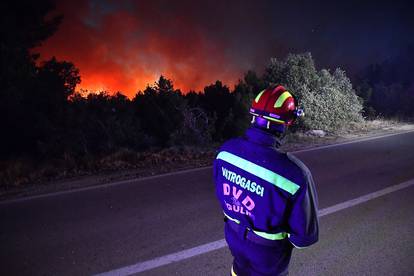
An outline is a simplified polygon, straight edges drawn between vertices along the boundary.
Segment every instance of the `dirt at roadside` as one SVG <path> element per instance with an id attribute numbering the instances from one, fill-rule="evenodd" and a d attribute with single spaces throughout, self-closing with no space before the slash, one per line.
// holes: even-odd
<path id="1" fill-rule="evenodd" d="M 337 134 L 332 134 L 326 133 L 325 137 L 321 137 L 304 133 L 297 133 L 287 137 L 285 142 L 281 148 L 285 151 L 292 151 L 306 149 L 325 145 L 341 143 L 353 140 L 384 135 L 394 133 L 402 133 L 414 130 L 414 124 L 388 120 L 374 120 L 372 121 L 367 121 L 362 124 L 351 124 L 349 127 Z"/>
<path id="2" fill-rule="evenodd" d="M 208 149 L 190 149 L 178 150 L 169 149 L 154 153 L 149 153 L 131 161 L 135 164 L 120 164 L 118 169 L 101 172 L 68 178 L 33 183 L 32 185 L 23 185 L 0 190 L 0 200 L 14 199 L 23 197 L 69 190 L 119 181 L 157 175 L 172 172 L 184 170 L 211 166 L 212 161 L 215 155 L 215 146 Z M 303 149 L 311 148 L 324 145 L 340 143 L 352 140 L 375 136 L 380 136 L 385 134 L 414 131 L 414 124 L 391 121 L 375 120 L 356 125 L 350 125 L 347 130 L 335 135 L 327 133 L 322 137 L 308 133 L 296 133 L 287 136 L 282 147 L 283 151 L 293 151 Z"/>

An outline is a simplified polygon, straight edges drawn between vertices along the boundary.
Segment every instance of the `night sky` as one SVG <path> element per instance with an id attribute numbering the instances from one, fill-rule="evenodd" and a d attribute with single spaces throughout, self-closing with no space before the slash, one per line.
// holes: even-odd
<path id="1" fill-rule="evenodd" d="M 289 53 L 311 52 L 319 67 L 342 67 L 352 76 L 371 63 L 379 63 L 395 57 L 409 45 L 414 43 L 414 13 L 409 1 L 228 1 L 104 1 L 79 0 L 75 1 L 57 1 L 55 13 L 63 14 L 64 19 L 58 31 L 37 50 L 45 60 L 55 55 L 59 60 L 72 61 L 80 70 L 82 81 L 78 89 L 120 91 L 132 97 L 137 90 L 143 90 L 147 84 L 152 84 L 162 74 L 173 80 L 175 87 L 187 92 L 192 89 L 197 91 L 218 79 L 231 86 L 249 69 L 261 72 L 271 57 L 283 58 Z"/>

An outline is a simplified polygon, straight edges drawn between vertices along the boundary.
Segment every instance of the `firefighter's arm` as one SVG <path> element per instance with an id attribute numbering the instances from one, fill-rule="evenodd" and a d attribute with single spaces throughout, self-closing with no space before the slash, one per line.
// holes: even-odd
<path id="1" fill-rule="evenodd" d="M 288 236 L 291 243 L 297 248 L 303 248 L 311 245 L 317 242 L 319 233 L 317 210 L 318 210 L 317 196 L 313 179 L 309 171 L 305 169 L 304 174 L 305 182 L 303 186 L 301 186 L 297 193 L 292 199 L 291 211 L 288 222 L 290 230 Z"/>

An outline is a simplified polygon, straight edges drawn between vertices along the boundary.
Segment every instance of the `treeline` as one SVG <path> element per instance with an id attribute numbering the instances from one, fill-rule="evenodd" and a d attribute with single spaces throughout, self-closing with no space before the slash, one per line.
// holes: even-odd
<path id="1" fill-rule="evenodd" d="M 193 146 L 203 146 L 219 143 L 229 138 L 241 135 L 250 124 L 249 106 L 257 93 L 272 83 L 280 83 L 295 92 L 307 114 L 306 119 L 299 126 L 304 129 L 319 128 L 334 132 L 347 122 L 361 120 L 360 112 L 362 108 L 346 74 L 338 68 L 333 74 L 324 69 L 318 71 L 310 54 L 290 55 L 284 60 L 272 59 L 261 76 L 251 71 L 247 72 L 242 80 L 232 90 L 218 81 L 205 87 L 203 91 L 183 93 L 174 87 L 172 81 L 162 76 L 154 84 L 139 92 L 131 100 L 119 92 L 112 96 L 106 92 L 81 94 L 74 89 L 80 81 L 79 72 L 72 63 L 53 59 L 45 62 L 38 66 L 32 63 L 33 69 L 27 82 L 17 82 L 2 94 L 1 109 L 2 127 L 6 130 L 1 138 L 2 156 L 7 158 L 22 155 L 27 155 L 45 159 L 66 157 L 75 158 L 87 155 L 95 156 L 103 155 L 124 148 L 142 151 L 146 149 L 188 145 Z"/>
<path id="2" fill-rule="evenodd" d="M 241 101 L 237 100 L 240 95 L 231 93 L 229 89 L 219 81 L 206 87 L 203 93 L 190 92 L 185 95 L 179 90 L 174 88 L 171 80 L 161 76 L 158 81 L 141 92 L 137 93 L 133 99 L 129 99 L 120 93 L 113 95 L 103 92 L 96 94 L 89 94 L 85 97 L 75 92 L 68 101 L 66 108 L 65 124 L 60 135 L 49 136 L 49 140 L 46 144 L 62 152 L 66 151 L 80 155 L 87 154 L 104 154 L 120 148 L 127 148 L 137 150 L 144 150 L 150 148 L 160 148 L 185 145 L 202 146 L 227 139 L 240 134 L 247 125 L 246 120 L 247 112 Z"/>
<path id="3" fill-rule="evenodd" d="M 47 15 L 54 8 L 50 1 L 41 1 L 22 3 L 3 1 L 0 5 L 2 12 L 0 28 L 1 39 L 0 110 L 0 127 L 2 131 L 0 138 L 0 156 L 2 160 L 24 156 L 46 159 L 55 157 L 104 154 L 123 147 L 139 150 L 147 149 L 151 147 L 166 147 L 172 145 L 203 145 L 229 138 L 240 133 L 246 125 L 244 118 L 247 114 L 242 104 L 248 101 L 241 101 L 239 93 L 230 93 L 230 89 L 219 81 L 205 88 L 202 94 L 191 92 L 185 95 L 174 87 L 171 81 L 162 77 L 153 85 L 138 93 L 132 100 L 119 93 L 111 96 L 107 93 L 89 94 L 85 97 L 75 91 L 76 85 L 80 83 L 79 70 L 70 62 L 53 59 L 40 63 L 38 55 L 33 54 L 33 50 L 56 31 L 62 19 L 61 16 L 51 17 Z"/>
<path id="4" fill-rule="evenodd" d="M 413 77 L 414 67 L 414 45 L 409 45 L 404 49 L 402 49 L 399 55 L 393 58 L 390 58 L 383 62 L 378 64 L 373 64 L 365 68 L 355 79 L 355 83 L 357 94 L 363 99 L 364 109 L 364 115 L 369 118 L 375 118 L 376 116 L 389 117 L 396 117 L 402 119 L 408 119 L 412 120 L 414 117 L 414 81 Z"/>
<path id="5" fill-rule="evenodd" d="M 295 127 L 302 129 L 322 129 L 333 133 L 351 122 L 363 120 L 362 114 L 370 117 L 381 116 L 413 116 L 413 84 L 410 74 L 413 64 L 413 51 L 406 52 L 407 59 L 401 58 L 397 61 L 369 67 L 357 80 L 356 92 L 344 71 L 338 68 L 333 71 L 317 69 L 311 54 L 288 55 L 284 60 L 272 58 L 261 75 L 249 70 L 232 90 L 219 81 L 207 86 L 201 91 L 184 93 L 174 87 L 172 81 L 162 75 L 156 82 L 130 99 L 120 93 L 113 95 L 105 92 L 84 94 L 75 91 L 75 86 L 81 82 L 79 70 L 71 62 L 52 59 L 39 64 L 39 57 L 30 51 L 55 32 L 62 18 L 58 16 L 47 19 L 46 15 L 53 7 L 46 0 L 20 5 L 7 1 L 1 3 L 3 14 L 0 20 L 1 35 L 0 116 L 0 153 L 2 161 L 24 155 L 44 159 L 69 156 L 101 155 L 123 148 L 140 151 L 150 148 L 162 148 L 179 145 L 210 145 L 241 134 L 248 127 L 250 119 L 248 108 L 255 95 L 270 84 L 282 84 L 296 95 L 305 111 L 305 118 Z"/>

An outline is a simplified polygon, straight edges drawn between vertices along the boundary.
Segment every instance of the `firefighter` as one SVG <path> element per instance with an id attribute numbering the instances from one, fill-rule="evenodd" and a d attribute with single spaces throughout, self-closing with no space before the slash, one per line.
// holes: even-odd
<path id="1" fill-rule="evenodd" d="M 300 248 L 307 247 L 317 242 L 318 236 L 317 197 L 311 173 L 305 165 L 291 154 L 281 152 L 277 148 L 288 126 L 292 125 L 296 118 L 303 115 L 303 111 L 298 108 L 296 98 L 281 85 L 270 87 L 260 92 L 254 100 L 250 109 L 252 117 L 251 125 L 243 137 L 229 140 L 222 145 L 214 161 L 214 177 L 216 185 L 216 194 L 224 212 L 225 230 L 225 239 L 234 258 L 231 270 L 231 275 L 287 275 L 290 260 L 293 247 Z"/>

